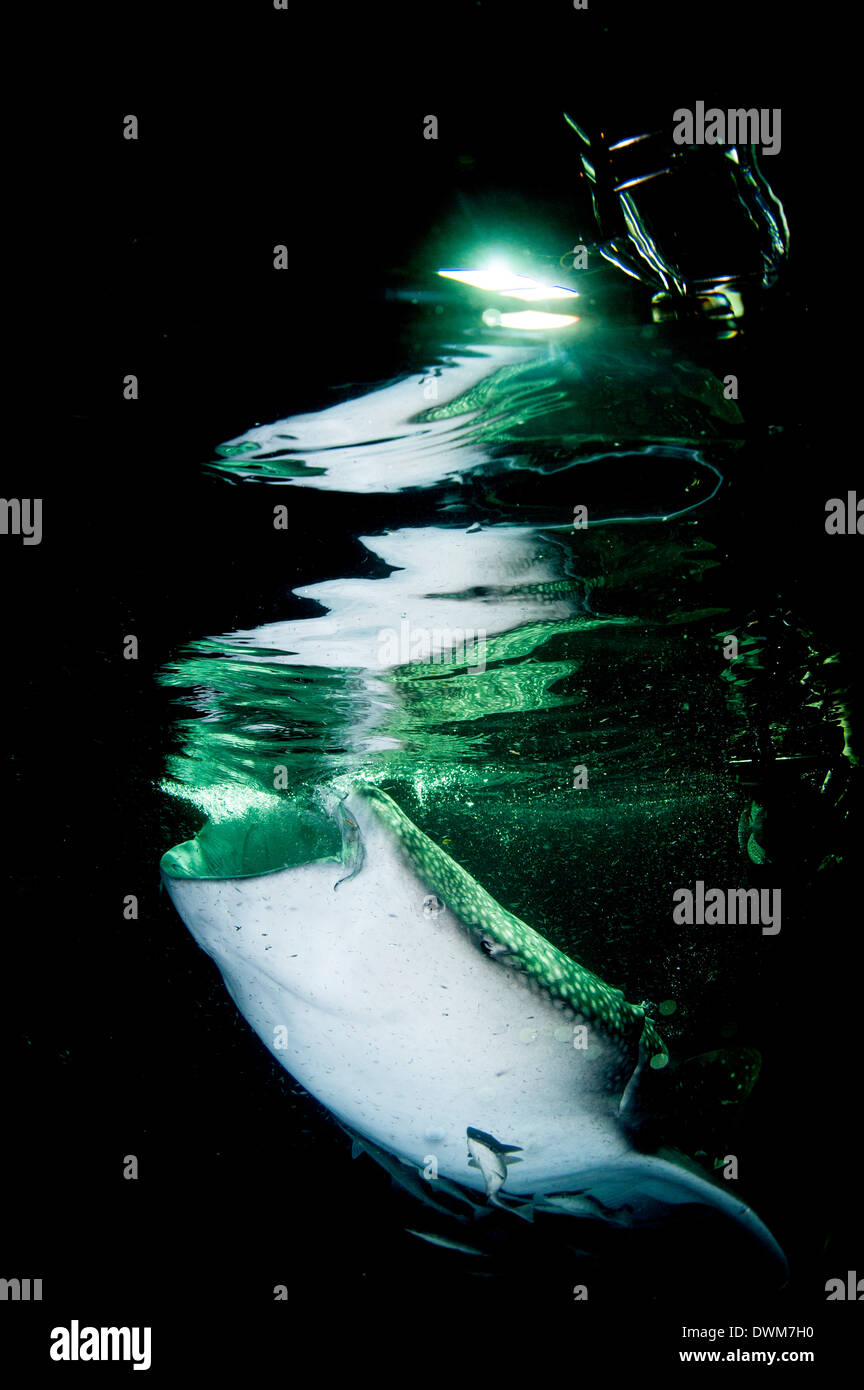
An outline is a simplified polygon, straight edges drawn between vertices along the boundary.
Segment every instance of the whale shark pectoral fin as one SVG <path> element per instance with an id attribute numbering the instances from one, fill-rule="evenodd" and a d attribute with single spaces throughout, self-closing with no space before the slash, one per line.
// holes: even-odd
<path id="1" fill-rule="evenodd" d="M 340 801 L 337 811 L 342 838 L 342 864 L 350 871 L 334 884 L 334 893 L 341 884 L 353 879 L 362 869 L 365 859 L 365 852 L 359 826 Z"/>
<path id="2" fill-rule="evenodd" d="M 713 1215 L 726 1218 L 727 1226 L 748 1238 L 754 1258 L 759 1253 L 773 1272 L 788 1278 L 788 1264 L 784 1253 L 772 1233 L 741 1198 L 716 1184 L 680 1156 L 673 1162 L 668 1158 L 633 1153 L 614 1163 L 579 1173 L 579 1194 L 553 1194 L 557 1205 L 566 1210 L 569 1196 L 578 1195 L 580 1206 L 587 1200 L 603 1218 L 621 1224 L 666 1223 Z"/>

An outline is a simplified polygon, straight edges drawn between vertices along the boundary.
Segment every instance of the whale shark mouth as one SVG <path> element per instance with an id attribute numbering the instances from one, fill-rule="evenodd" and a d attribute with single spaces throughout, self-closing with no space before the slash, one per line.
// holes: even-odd
<path id="1" fill-rule="evenodd" d="M 642 1073 L 665 1066 L 669 1052 L 647 1013 L 502 906 L 458 863 L 414 824 L 387 793 L 369 782 L 343 780 L 287 804 L 279 799 L 261 822 L 207 824 L 197 837 L 163 856 L 162 879 L 184 923 L 219 968 L 233 1001 L 276 1059 L 380 1161 L 382 1155 L 435 1196 L 446 1183 L 532 1218 L 538 1209 L 632 1224 L 679 1219 L 682 1208 L 708 1208 L 729 1218 L 758 1246 L 777 1274 L 785 1272 L 785 1258 L 768 1230 L 742 1201 L 684 1166 L 634 1151 L 626 1118 Z"/>

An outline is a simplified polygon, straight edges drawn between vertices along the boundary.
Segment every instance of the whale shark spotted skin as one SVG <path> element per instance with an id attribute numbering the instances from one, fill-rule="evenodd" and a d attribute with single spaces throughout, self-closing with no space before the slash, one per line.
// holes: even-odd
<path id="1" fill-rule="evenodd" d="M 719 1208 L 742 1224 L 783 1263 L 782 1252 L 745 1203 L 676 1164 L 635 1153 L 622 1118 L 622 1100 L 644 1066 L 666 1061 L 666 1047 L 645 1011 L 559 950 L 499 903 L 407 817 L 386 792 L 358 782 L 341 801 L 331 792 L 324 808 L 342 824 L 343 859 L 329 858 L 243 878 L 176 877 L 176 851 L 162 859 L 165 886 L 189 930 L 218 966 L 237 1006 L 280 1063 L 347 1128 L 418 1169 L 434 1155 L 439 1175 L 483 1193 L 495 1162 L 490 1143 L 518 1160 L 500 1164 L 494 1187 L 512 1196 L 581 1190 L 580 1173 L 603 1203 L 653 1211 L 690 1202 Z M 466 1154 L 466 1132 L 473 1141 L 475 1163 Z"/>

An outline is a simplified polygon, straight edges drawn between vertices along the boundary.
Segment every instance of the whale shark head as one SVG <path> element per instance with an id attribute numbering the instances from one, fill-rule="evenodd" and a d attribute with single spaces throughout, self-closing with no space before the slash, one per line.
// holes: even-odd
<path id="1" fill-rule="evenodd" d="M 665 1065 L 668 1050 L 646 1011 L 564 953 L 503 906 L 409 819 L 391 797 L 372 784 L 353 782 L 344 795 L 325 789 L 310 805 L 287 812 L 282 867 L 259 873 L 247 829 L 211 827 L 163 857 L 162 872 L 169 895 L 195 939 L 217 964 L 234 1002 L 279 1062 L 349 1130 L 415 1172 L 434 1162 L 434 1175 L 502 1203 L 579 1190 L 606 1209 L 623 1208 L 634 1219 L 693 1203 L 720 1209 L 782 1263 L 780 1248 L 747 1206 L 693 1172 L 634 1151 L 626 1118 L 628 1101 L 643 1070 Z"/>

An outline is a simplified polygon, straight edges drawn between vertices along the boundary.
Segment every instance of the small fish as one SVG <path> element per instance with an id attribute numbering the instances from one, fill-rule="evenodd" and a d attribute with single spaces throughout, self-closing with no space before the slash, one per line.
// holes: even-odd
<path id="1" fill-rule="evenodd" d="M 411 1229 L 405 1228 L 407 1233 L 434 1245 L 444 1248 L 453 1250 L 474 1256 L 487 1257 L 487 1252 L 446 1237 Z"/>
<path id="2" fill-rule="evenodd" d="M 536 1197 L 533 1204 L 535 1211 L 546 1211 L 563 1214 L 573 1217 L 601 1220 L 623 1226 L 633 1224 L 627 1207 L 617 1208 L 609 1207 L 586 1193 L 572 1192 Z"/>
<path id="3" fill-rule="evenodd" d="M 485 1183 L 487 1198 L 491 1203 L 501 1205 L 497 1200 L 497 1195 L 507 1178 L 508 1155 L 522 1151 L 520 1146 L 502 1144 L 491 1135 L 472 1127 L 467 1127 L 468 1151 L 472 1162 L 480 1169 Z"/>

